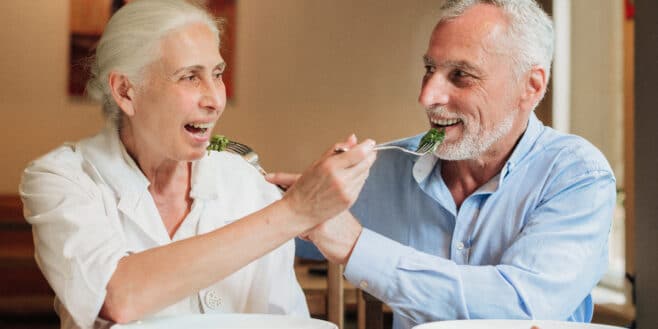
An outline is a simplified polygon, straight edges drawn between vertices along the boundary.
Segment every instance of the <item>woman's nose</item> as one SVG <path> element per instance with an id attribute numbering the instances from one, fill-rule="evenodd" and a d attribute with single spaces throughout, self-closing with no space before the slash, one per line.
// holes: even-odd
<path id="1" fill-rule="evenodd" d="M 205 87 L 203 89 L 200 101 L 200 106 L 208 110 L 222 110 L 226 103 L 226 95 L 225 86 L 221 80 L 218 81 L 215 80 L 204 83 Z"/>
<path id="2" fill-rule="evenodd" d="M 450 84 L 438 74 L 434 74 L 424 78 L 422 84 L 418 100 L 421 105 L 425 108 L 427 108 L 446 105 L 449 100 L 449 94 Z"/>

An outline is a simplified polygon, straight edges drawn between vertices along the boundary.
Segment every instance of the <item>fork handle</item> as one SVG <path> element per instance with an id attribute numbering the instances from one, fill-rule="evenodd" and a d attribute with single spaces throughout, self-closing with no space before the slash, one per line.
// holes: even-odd
<path id="1" fill-rule="evenodd" d="M 419 156 L 423 155 L 424 153 L 417 152 L 409 150 L 399 146 L 389 145 L 383 144 L 379 144 L 375 146 L 374 146 L 373 150 L 375 151 L 386 150 L 398 150 L 407 153 Z M 341 153 L 345 152 L 349 150 L 350 149 L 342 147 L 334 149 L 335 154 L 336 153 Z"/>
<path id="2" fill-rule="evenodd" d="M 261 166 L 257 164 L 253 164 L 254 167 L 264 176 L 268 175 L 267 174 L 267 173 Z M 283 193 L 285 193 L 286 192 L 288 188 L 278 184 L 275 184 L 279 190 Z"/>

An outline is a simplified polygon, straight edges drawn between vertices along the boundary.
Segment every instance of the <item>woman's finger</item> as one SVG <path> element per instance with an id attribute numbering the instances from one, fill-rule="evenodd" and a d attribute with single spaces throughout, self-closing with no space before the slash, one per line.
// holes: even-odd
<path id="1" fill-rule="evenodd" d="M 267 181 L 273 184 L 278 185 L 289 187 L 293 185 L 297 181 L 301 175 L 300 174 L 284 173 L 269 173 L 264 177 Z"/>

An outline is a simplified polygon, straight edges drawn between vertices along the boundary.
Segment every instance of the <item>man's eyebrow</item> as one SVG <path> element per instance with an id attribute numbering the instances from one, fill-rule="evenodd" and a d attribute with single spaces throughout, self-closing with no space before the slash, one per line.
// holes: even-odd
<path id="1" fill-rule="evenodd" d="M 424 64 L 429 65 L 435 65 L 435 64 L 432 58 L 427 55 L 423 55 L 423 60 Z"/>
<path id="2" fill-rule="evenodd" d="M 451 60 L 443 62 L 439 64 L 435 63 L 435 61 L 430 57 L 424 54 L 423 59 L 425 65 L 445 67 L 448 68 L 457 68 L 465 71 L 470 72 L 476 75 L 482 76 L 483 74 L 482 70 L 467 61 L 461 60 Z"/>
<path id="3" fill-rule="evenodd" d="M 482 73 L 480 69 L 470 63 L 466 61 L 461 60 L 459 61 L 447 61 L 447 62 L 443 64 L 447 67 L 451 67 L 463 69 L 466 71 L 470 72 L 474 72 L 476 74 L 480 74 Z"/>

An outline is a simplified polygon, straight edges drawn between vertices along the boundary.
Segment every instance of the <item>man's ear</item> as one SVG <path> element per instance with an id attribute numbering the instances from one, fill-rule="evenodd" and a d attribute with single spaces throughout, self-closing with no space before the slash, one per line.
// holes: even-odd
<path id="1" fill-rule="evenodd" d="M 523 82 L 523 92 L 520 101 L 519 108 L 523 110 L 533 110 L 542 99 L 545 93 L 547 87 L 546 72 L 544 68 L 539 66 L 533 66 L 526 76 Z"/>
<path id="2" fill-rule="evenodd" d="M 109 85 L 111 90 L 112 96 L 116 103 L 119 107 L 127 116 L 131 116 L 135 114 L 134 97 L 134 87 L 127 77 L 124 75 L 114 71 L 109 74 Z"/>

